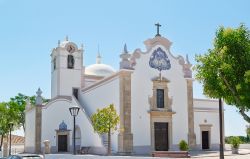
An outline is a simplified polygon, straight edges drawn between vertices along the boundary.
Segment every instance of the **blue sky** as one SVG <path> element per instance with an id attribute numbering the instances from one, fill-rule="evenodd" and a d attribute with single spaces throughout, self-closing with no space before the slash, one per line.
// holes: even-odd
<path id="1" fill-rule="evenodd" d="M 132 51 L 137 48 L 144 48 L 143 41 L 154 36 L 156 32 L 155 23 L 159 22 L 162 26 L 160 30 L 161 35 L 166 37 L 173 42 L 171 51 L 175 55 L 189 55 L 190 61 L 195 64 L 194 58 L 195 54 L 202 54 L 212 47 L 214 35 L 216 30 L 219 26 L 232 27 L 237 27 L 240 23 L 244 23 L 250 28 L 250 10 L 249 12 L 250 1 L 246 0 L 206 0 L 208 1 L 194 0 L 183 1 L 177 0 L 108 0 L 104 1 L 92 0 L 87 1 L 79 0 L 72 0 L 68 1 L 64 0 L 21 0 L 0 0 L 0 54 L 1 58 L 0 69 L 0 101 L 7 101 L 10 97 L 14 96 L 19 92 L 29 95 L 34 95 L 38 87 L 42 88 L 44 97 L 50 98 L 50 53 L 52 48 L 57 46 L 57 40 L 63 40 L 67 34 L 70 39 L 79 45 L 84 43 L 84 65 L 88 65 L 94 63 L 97 52 L 97 47 L 99 43 L 103 63 L 109 64 L 118 70 L 119 59 L 124 43 L 127 43 L 128 50 Z M 235 109 L 229 106 L 225 106 L 225 125 L 226 135 L 245 135 L 245 123 Z M 196 83 L 194 90 L 194 97 L 202 97 L 202 86 Z"/>

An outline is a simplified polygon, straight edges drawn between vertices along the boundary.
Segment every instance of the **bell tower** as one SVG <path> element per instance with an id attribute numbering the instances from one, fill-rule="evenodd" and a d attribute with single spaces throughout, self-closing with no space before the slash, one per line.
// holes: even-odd
<path id="1" fill-rule="evenodd" d="M 83 47 L 79 48 L 78 48 L 76 44 L 68 40 L 68 36 L 62 43 L 58 40 L 58 46 L 52 50 L 51 57 L 51 98 L 54 98 L 58 96 L 70 96 L 75 95 L 76 99 L 78 96 L 78 92 L 80 91 L 81 85 L 81 79 L 83 67 Z"/>

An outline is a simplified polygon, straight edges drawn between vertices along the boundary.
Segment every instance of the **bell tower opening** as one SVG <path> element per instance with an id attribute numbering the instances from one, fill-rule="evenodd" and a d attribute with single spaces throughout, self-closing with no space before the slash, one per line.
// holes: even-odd
<path id="1" fill-rule="evenodd" d="M 75 64 L 74 56 L 72 55 L 68 55 L 67 62 L 67 68 L 72 69 L 74 69 L 74 62 Z"/>

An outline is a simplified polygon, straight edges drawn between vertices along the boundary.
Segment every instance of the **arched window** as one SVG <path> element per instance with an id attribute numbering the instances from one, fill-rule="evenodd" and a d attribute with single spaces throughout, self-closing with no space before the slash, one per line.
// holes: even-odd
<path id="1" fill-rule="evenodd" d="M 70 69 L 73 69 L 74 67 L 74 61 L 75 63 L 74 56 L 72 55 L 68 55 L 67 61 L 68 65 L 69 70 Z"/>

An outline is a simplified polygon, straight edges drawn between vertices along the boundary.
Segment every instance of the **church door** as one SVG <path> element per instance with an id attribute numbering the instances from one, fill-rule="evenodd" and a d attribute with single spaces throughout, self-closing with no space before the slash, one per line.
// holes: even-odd
<path id="1" fill-rule="evenodd" d="M 209 149 L 209 131 L 202 131 L 202 149 Z"/>
<path id="2" fill-rule="evenodd" d="M 67 145 L 68 147 L 67 142 L 67 135 L 58 135 L 58 152 L 67 152 Z"/>
<path id="3" fill-rule="evenodd" d="M 154 125 L 154 129 L 155 129 L 154 133 L 155 137 L 155 150 L 158 151 L 168 151 L 168 123 L 160 122 L 155 122 Z"/>

